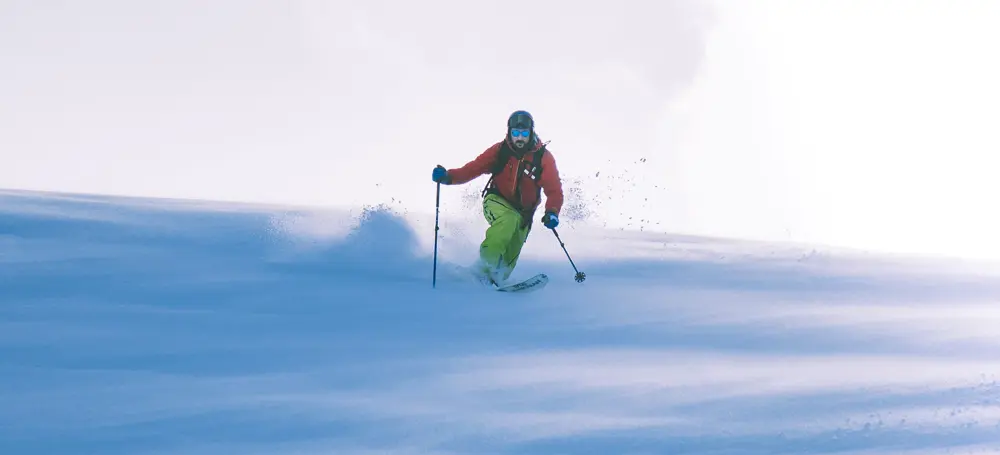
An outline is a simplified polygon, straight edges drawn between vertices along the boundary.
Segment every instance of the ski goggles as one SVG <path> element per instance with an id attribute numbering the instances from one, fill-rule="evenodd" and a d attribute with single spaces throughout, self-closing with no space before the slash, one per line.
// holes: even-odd
<path id="1" fill-rule="evenodd" d="M 511 136 L 516 138 L 517 137 L 528 137 L 532 134 L 531 133 L 530 129 L 512 129 L 511 132 Z"/>

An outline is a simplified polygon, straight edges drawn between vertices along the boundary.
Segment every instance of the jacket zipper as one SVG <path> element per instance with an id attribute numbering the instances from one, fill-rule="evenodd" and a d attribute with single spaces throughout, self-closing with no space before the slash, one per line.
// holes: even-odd
<path id="1" fill-rule="evenodd" d="M 522 156 L 519 160 L 514 172 L 513 179 L 512 190 L 511 195 L 517 195 L 517 188 L 520 175 L 521 167 L 523 163 L 524 158 Z M 520 206 L 523 202 L 519 200 L 515 202 Z"/>

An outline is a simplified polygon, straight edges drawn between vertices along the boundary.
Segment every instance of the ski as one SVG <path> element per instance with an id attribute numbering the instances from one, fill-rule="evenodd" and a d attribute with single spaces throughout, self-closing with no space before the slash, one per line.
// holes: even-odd
<path id="1" fill-rule="evenodd" d="M 500 292 L 525 292 L 539 290 L 545 287 L 549 281 L 549 279 L 547 275 L 543 273 L 539 273 L 539 274 L 522 281 L 497 287 L 496 290 Z"/>
<path id="2" fill-rule="evenodd" d="M 445 270 L 464 281 L 467 279 L 493 291 L 515 293 L 539 290 L 545 287 L 549 283 L 549 278 L 545 273 L 540 273 L 521 281 L 497 285 L 473 268 L 466 266 L 454 264 L 447 264 Z"/>

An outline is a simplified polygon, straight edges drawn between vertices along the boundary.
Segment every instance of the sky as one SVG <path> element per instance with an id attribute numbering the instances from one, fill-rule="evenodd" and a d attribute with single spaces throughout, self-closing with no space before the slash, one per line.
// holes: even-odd
<path id="1" fill-rule="evenodd" d="M 999 4 L 986 1 L 688 1 L 643 2 L 541 1 L 526 7 L 505 2 L 289 1 L 141 2 L 99 0 L 83 3 L 7 0 L 0 4 L 0 188 L 337 206 L 388 203 L 419 212 L 433 212 L 433 166 L 459 167 L 503 137 L 507 115 L 518 108 L 531 111 L 560 168 L 568 196 L 567 221 L 705 235 L 817 243 L 887 251 L 1000 259 L 1000 216 L 994 208 L 1000 180 L 994 177 L 1000 143 L 993 129 L 1000 119 L 997 60 Z M 442 192 L 442 211 L 449 217 L 479 217 L 473 198 L 486 178 Z"/>

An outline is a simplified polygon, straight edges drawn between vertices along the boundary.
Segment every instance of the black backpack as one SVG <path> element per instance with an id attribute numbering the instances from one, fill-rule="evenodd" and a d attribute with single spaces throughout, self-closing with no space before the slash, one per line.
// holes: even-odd
<path id="1" fill-rule="evenodd" d="M 543 170 L 541 161 L 549 141 L 545 141 L 539 149 L 533 152 L 532 162 L 520 161 L 517 171 L 518 178 L 515 187 L 514 201 L 508 201 L 521 211 L 527 210 L 521 204 L 521 196 L 520 177 L 527 177 L 536 182 L 540 179 Z M 499 173 L 503 171 L 511 157 L 515 156 L 506 141 L 502 142 L 498 151 L 497 158 L 491 169 L 491 176 L 484 188 L 481 195 L 483 197 L 492 192 L 497 192 L 494 180 Z M 541 197 L 541 188 L 537 185 L 537 192 L 536 201 Z"/>

